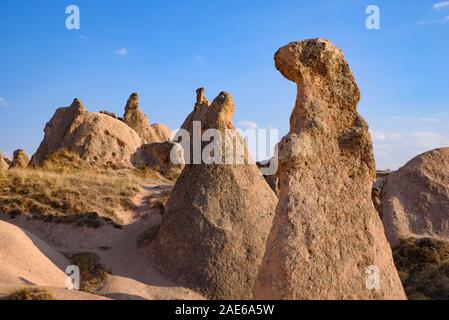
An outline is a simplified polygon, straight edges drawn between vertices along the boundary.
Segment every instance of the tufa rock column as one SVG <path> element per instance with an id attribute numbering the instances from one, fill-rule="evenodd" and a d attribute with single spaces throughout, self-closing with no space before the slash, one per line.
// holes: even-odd
<path id="1" fill-rule="evenodd" d="M 341 51 L 328 41 L 321 39 L 315 39 L 299 42 L 294 42 L 280 49 L 275 56 L 276 67 L 287 79 L 296 83 L 298 87 L 296 103 L 290 119 L 290 133 L 279 143 L 279 202 L 266 248 L 265 255 L 254 290 L 255 299 L 405 299 L 405 295 L 393 261 L 390 247 L 385 237 L 383 227 L 371 200 L 371 188 L 375 175 L 375 164 L 368 126 L 356 110 L 360 97 L 360 93 L 350 69 Z"/>

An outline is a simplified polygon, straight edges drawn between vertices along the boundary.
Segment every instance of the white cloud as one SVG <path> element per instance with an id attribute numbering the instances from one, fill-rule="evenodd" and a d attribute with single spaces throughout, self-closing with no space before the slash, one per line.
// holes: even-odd
<path id="1" fill-rule="evenodd" d="M 8 104 L 4 98 L 2 97 L 0 97 L 0 107 L 4 107 L 8 106 Z"/>
<path id="2" fill-rule="evenodd" d="M 449 1 L 442 1 L 444 2 L 439 2 L 434 4 L 433 7 L 434 10 L 440 10 L 444 8 L 449 7 Z"/>
<path id="3" fill-rule="evenodd" d="M 128 52 L 127 48 L 122 48 L 115 51 L 116 56 L 117 55 L 120 56 L 127 56 Z"/>
<path id="4" fill-rule="evenodd" d="M 394 170 L 402 166 L 417 155 L 439 147 L 449 147 L 449 136 L 435 131 L 414 131 L 397 133 L 399 132 L 386 132 L 373 130 L 371 132 L 378 169 L 392 169 Z"/>
<path id="5" fill-rule="evenodd" d="M 238 125 L 243 128 L 248 129 L 256 129 L 258 128 L 258 124 L 256 122 L 250 121 L 238 121 Z"/>
<path id="6" fill-rule="evenodd" d="M 419 25 L 426 25 L 433 24 L 431 25 L 438 24 L 447 24 L 449 21 L 449 16 L 446 16 L 446 17 L 438 19 L 428 20 L 423 20 L 418 22 Z"/>

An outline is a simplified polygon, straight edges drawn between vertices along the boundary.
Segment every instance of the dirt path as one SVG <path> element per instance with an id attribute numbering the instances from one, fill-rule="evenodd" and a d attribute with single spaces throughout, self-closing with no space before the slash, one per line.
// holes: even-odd
<path id="1" fill-rule="evenodd" d="M 120 229 L 107 224 L 97 229 L 81 228 L 68 225 L 49 223 L 27 219 L 23 217 L 18 217 L 14 219 L 10 219 L 3 215 L 0 218 L 34 234 L 51 247 L 67 256 L 84 251 L 94 252 L 99 255 L 101 262 L 112 272 L 100 294 L 113 299 L 196 299 L 202 297 L 188 289 L 177 286 L 160 275 L 153 267 L 147 244 L 141 241 L 142 237 L 150 227 L 160 224 L 162 217 L 160 208 L 152 207 L 151 202 L 161 198 L 173 187 L 168 184 L 159 184 L 149 183 L 142 186 L 141 190 L 133 199 L 137 210 L 125 212 L 120 212 L 116 215 L 125 222 Z M 62 271 L 66 266 L 57 265 Z"/>

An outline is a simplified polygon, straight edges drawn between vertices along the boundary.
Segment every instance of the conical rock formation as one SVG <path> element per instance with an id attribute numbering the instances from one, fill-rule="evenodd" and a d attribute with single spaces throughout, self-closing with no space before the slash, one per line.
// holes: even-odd
<path id="1" fill-rule="evenodd" d="M 366 122 L 356 111 L 360 96 L 359 90 L 342 52 L 327 40 L 316 39 L 291 43 L 278 51 L 275 56 L 276 67 L 285 77 L 298 85 L 297 101 L 290 119 L 290 133 L 279 143 L 279 202 L 266 248 L 266 252 L 254 290 L 254 298 L 259 299 L 404 299 L 405 295 L 393 262 L 391 250 L 384 234 L 383 226 L 371 201 L 371 188 L 375 175 L 375 163 L 373 158 L 372 145 Z"/>
<path id="2" fill-rule="evenodd" d="M 158 235 L 153 246 L 153 251 L 163 273 L 212 299 L 249 299 L 252 295 L 252 289 L 263 255 L 266 241 L 274 214 L 277 198 L 264 180 L 255 164 L 207 164 L 201 161 L 201 164 L 187 164 L 170 194 Z M 183 125 L 192 136 L 196 134 L 192 123 L 193 119 L 201 122 L 199 135 L 209 129 L 216 129 L 224 136 L 240 141 L 232 123 L 234 108 L 233 98 L 223 91 L 210 106 L 203 98 Z M 232 152 L 229 147 L 224 146 L 222 157 Z"/>
<path id="3" fill-rule="evenodd" d="M 159 142 L 164 142 L 170 140 L 171 130 L 167 127 L 161 124 L 156 124 L 150 125 L 148 117 L 141 111 L 139 101 L 139 97 L 137 93 L 133 93 L 129 98 L 126 105 L 125 109 L 125 113 L 123 117 L 123 121 L 129 126 L 135 130 L 143 140 L 145 144 L 146 143 Z"/>
<path id="4" fill-rule="evenodd" d="M 184 167 L 184 162 L 183 149 L 181 145 L 175 142 L 169 141 L 165 142 L 158 142 L 147 144 L 143 144 L 132 158 L 132 162 L 137 168 L 146 167 L 150 167 L 159 170 L 163 175 L 175 177 L 181 173 Z M 178 161 L 174 162 L 172 158 L 174 158 Z"/>

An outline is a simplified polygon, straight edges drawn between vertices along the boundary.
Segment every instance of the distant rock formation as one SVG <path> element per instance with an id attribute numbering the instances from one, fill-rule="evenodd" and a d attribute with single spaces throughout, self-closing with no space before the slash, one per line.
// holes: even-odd
<path id="1" fill-rule="evenodd" d="M 169 141 L 165 142 L 157 142 L 149 144 L 145 144 L 140 147 L 132 159 L 132 163 L 137 167 L 149 167 L 156 168 L 165 176 L 176 176 L 180 174 L 184 167 L 184 162 L 183 149 L 181 145 L 174 142 Z M 178 160 L 175 162 L 172 160 Z"/>
<path id="2" fill-rule="evenodd" d="M 125 166 L 131 166 L 131 157 L 142 144 L 142 140 L 136 132 L 124 123 L 107 115 L 98 113 L 88 113 L 80 100 L 75 99 L 71 106 L 57 109 L 53 117 L 47 124 L 45 128 L 45 137 L 32 159 L 33 164 L 37 166 L 41 165 L 47 156 L 59 150 L 64 149 L 77 154 L 84 160 L 90 163 L 107 164 Z"/>
<path id="3" fill-rule="evenodd" d="M 203 159 L 201 164 L 187 164 L 170 194 L 158 235 L 152 249 L 156 260 L 160 265 L 160 271 L 170 278 L 174 279 L 212 299 L 249 299 L 252 295 L 252 289 L 263 255 L 277 200 L 275 195 L 264 180 L 255 164 L 206 164 Z M 240 143 L 239 136 L 232 123 L 234 104 L 232 96 L 222 91 L 209 107 L 203 90 L 199 90 L 196 106 L 183 125 L 193 135 L 192 119 L 201 121 L 200 134 L 208 129 L 218 129 L 223 138 L 235 138 L 236 143 Z M 234 151 L 225 146 L 222 150 L 222 157 Z M 205 150 L 204 143 L 201 150 Z"/>
<path id="4" fill-rule="evenodd" d="M 194 110 L 188 115 L 184 122 L 181 126 L 181 129 L 185 130 L 188 132 L 193 133 L 193 121 L 203 121 L 203 119 L 206 119 L 209 108 L 209 103 L 205 96 L 205 88 L 200 88 L 196 90 L 196 101 L 194 106 Z M 177 138 L 177 136 L 174 137 Z"/>
<path id="5" fill-rule="evenodd" d="M 139 103 L 139 97 L 137 93 L 133 93 L 129 98 L 126 105 L 123 120 L 126 124 L 135 130 L 143 140 L 145 144 L 146 143 L 159 142 L 169 141 L 171 136 L 171 130 L 167 127 L 161 124 L 156 124 L 150 125 L 147 116 L 141 111 Z"/>
<path id="6" fill-rule="evenodd" d="M 371 201 L 371 189 L 375 176 L 375 167 L 371 140 L 366 122 L 356 111 L 360 93 L 350 69 L 341 51 L 328 41 L 320 39 L 292 43 L 280 49 L 275 56 L 276 68 L 288 79 L 298 84 L 298 91 L 296 103 L 290 119 L 290 133 L 279 143 L 279 160 L 280 198 L 270 235 L 266 247 L 265 255 L 254 290 L 254 299 L 405 299 L 405 294 L 393 262 L 391 249 L 385 237 L 382 223 Z"/>
<path id="7" fill-rule="evenodd" d="M 417 156 L 397 171 L 390 174 L 384 186 L 382 194 L 382 209 L 383 221 L 387 238 L 393 246 L 398 244 L 400 239 L 427 237 L 432 237 L 442 240 L 449 241 L 449 148 L 439 148 Z"/>
<path id="8" fill-rule="evenodd" d="M 382 208 L 381 197 L 382 191 L 388 177 L 391 173 L 391 171 L 387 170 L 383 170 L 385 171 L 377 171 L 376 174 L 376 180 L 373 185 L 372 190 L 372 199 L 374 206 L 379 214 L 379 215 L 382 220 Z"/>
<path id="9" fill-rule="evenodd" d="M 118 120 L 122 120 L 122 119 L 117 117 L 115 113 L 104 110 L 100 111 L 99 112 L 99 113 L 107 115 L 113 118 Z"/>
<path id="10" fill-rule="evenodd" d="M 263 175 L 263 176 L 270 187 L 275 193 L 277 195 L 279 195 L 279 188 L 278 184 L 279 180 L 277 172 L 276 174 L 267 175 Z M 267 161 L 258 162 L 256 163 L 259 168 L 260 169 L 264 168 L 268 168 L 270 166 L 271 160 L 267 160 Z"/>
<path id="11" fill-rule="evenodd" d="M 27 168 L 29 163 L 29 159 L 24 150 L 20 149 L 17 150 L 13 152 L 13 159 L 9 167 L 11 169 L 22 169 Z"/>
<path id="12" fill-rule="evenodd" d="M 2 156 L 4 161 L 8 164 L 8 166 L 11 164 L 12 160 L 10 160 L 8 156 L 2 155 L 4 156 Z"/>
<path id="13" fill-rule="evenodd" d="M 9 166 L 9 165 L 4 159 L 3 155 L 0 152 L 0 172 L 3 171 L 4 171 L 8 170 Z"/>

